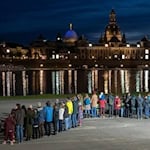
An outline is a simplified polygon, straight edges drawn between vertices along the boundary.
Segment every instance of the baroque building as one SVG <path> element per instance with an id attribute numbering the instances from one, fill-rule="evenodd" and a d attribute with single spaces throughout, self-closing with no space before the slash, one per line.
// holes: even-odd
<path id="1" fill-rule="evenodd" d="M 150 41 L 146 36 L 136 43 L 132 44 L 127 42 L 125 34 L 121 30 L 118 24 L 115 11 L 112 9 L 109 15 L 109 20 L 104 30 L 104 32 L 97 41 L 97 43 L 91 43 L 84 35 L 80 35 L 75 31 L 74 27 L 71 23 L 65 34 L 57 33 L 55 41 L 48 40 L 42 35 L 39 36 L 27 47 L 17 44 L 4 42 L 0 43 L 0 95 L 4 96 L 19 95 L 42 94 L 52 93 L 53 94 L 76 93 L 92 93 L 92 89 L 96 89 L 100 91 L 117 93 L 138 92 L 150 92 L 150 73 L 149 69 L 150 63 Z"/>
<path id="2" fill-rule="evenodd" d="M 73 31 L 73 26 L 74 25 L 70 24 L 69 29 L 63 36 L 59 33 L 57 34 L 56 39 L 55 41 L 49 41 L 45 39 L 41 36 L 36 40 L 32 42 L 30 46 L 31 54 L 32 59 L 61 60 L 68 60 L 72 67 L 79 67 L 87 65 L 85 66 L 92 67 L 94 64 L 98 67 L 107 65 L 107 67 L 115 67 L 115 64 L 111 64 L 111 60 L 116 61 L 117 64 L 119 60 L 121 64 L 121 62 L 124 63 L 120 65 L 124 66 L 129 67 L 129 61 L 131 61 L 135 63 L 136 64 L 132 67 L 137 67 L 136 62 L 137 61 L 142 60 L 144 61 L 149 60 L 150 51 L 149 53 L 150 42 L 147 37 L 145 37 L 136 43 L 135 44 L 131 44 L 127 43 L 125 34 L 121 31 L 119 26 L 117 22 L 116 15 L 115 11 L 112 9 L 109 15 L 109 21 L 107 26 L 105 27 L 104 34 L 100 36 L 99 41 L 100 42 L 95 43 L 91 43 L 83 36 L 85 35 L 78 36 L 78 35 L 74 29 Z M 143 63 L 137 65 L 139 65 L 140 66 L 144 64 Z M 109 64 L 110 61 L 110 66 Z M 91 66 L 89 65 L 92 64 Z"/>

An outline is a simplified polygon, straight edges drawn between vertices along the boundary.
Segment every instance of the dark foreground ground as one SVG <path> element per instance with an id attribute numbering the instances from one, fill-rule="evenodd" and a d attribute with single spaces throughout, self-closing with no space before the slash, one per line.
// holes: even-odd
<path id="1" fill-rule="evenodd" d="M 10 144 L 4 145 L 0 144 L 0 150 L 30 150 L 28 149 L 37 150 L 42 150 L 40 149 L 47 150 L 101 150 L 150 150 L 150 119 L 146 120 L 146 119 L 141 120 L 133 119 L 120 118 L 108 119 L 102 119 L 98 118 L 94 119 L 90 118 L 91 119 L 84 119 L 83 122 L 83 126 L 81 127 L 75 128 L 65 132 L 60 133 L 57 135 L 48 137 L 46 136 L 41 139 L 33 140 L 26 142 L 26 141 L 21 144 L 16 144 L 12 146 L 8 145 Z M 4 102 L 0 104 L 0 107 L 4 107 L 0 111 L 7 107 L 8 108 L 9 103 Z"/>

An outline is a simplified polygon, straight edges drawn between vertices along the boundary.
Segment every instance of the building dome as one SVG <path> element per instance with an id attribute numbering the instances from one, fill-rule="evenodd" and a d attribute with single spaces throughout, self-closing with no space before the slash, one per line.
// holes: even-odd
<path id="1" fill-rule="evenodd" d="M 73 30 L 72 29 L 72 24 L 70 24 L 70 28 L 65 34 L 64 38 L 64 42 L 76 42 L 78 39 L 77 33 Z"/>

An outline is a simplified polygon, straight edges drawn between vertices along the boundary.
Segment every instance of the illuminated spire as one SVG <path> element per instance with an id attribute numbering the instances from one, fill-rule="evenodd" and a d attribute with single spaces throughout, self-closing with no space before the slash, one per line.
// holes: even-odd
<path id="1" fill-rule="evenodd" d="M 70 30 L 72 30 L 72 26 L 73 26 L 71 22 L 69 26 L 70 28 Z"/>

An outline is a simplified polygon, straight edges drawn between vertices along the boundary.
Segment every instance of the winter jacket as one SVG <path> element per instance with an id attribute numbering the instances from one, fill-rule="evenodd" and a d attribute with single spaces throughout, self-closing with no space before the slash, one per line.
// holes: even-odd
<path id="1" fill-rule="evenodd" d="M 73 112 L 73 105 L 71 100 L 70 100 L 66 102 L 66 104 L 68 108 L 68 113 L 70 116 Z"/>
<path id="2" fill-rule="evenodd" d="M 91 99 L 91 103 L 92 107 L 97 107 L 98 97 L 96 94 L 93 94 Z"/>
<path id="3" fill-rule="evenodd" d="M 115 110 L 119 110 L 121 107 L 121 101 L 119 97 L 116 97 L 114 101 L 114 104 Z"/>
<path id="4" fill-rule="evenodd" d="M 45 117 L 45 121 L 48 122 L 52 122 L 53 120 L 53 108 L 50 106 L 46 106 L 44 109 Z"/>
<path id="5" fill-rule="evenodd" d="M 15 112 L 16 125 L 22 125 L 23 126 L 24 125 L 25 111 L 22 109 L 17 109 Z"/>

